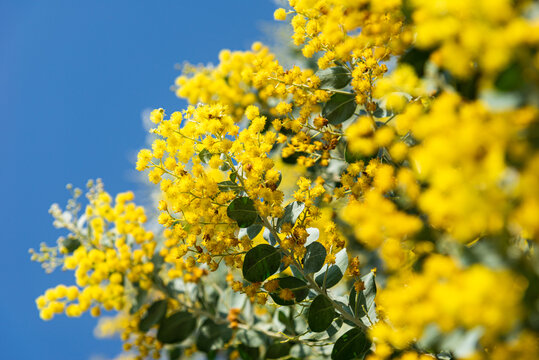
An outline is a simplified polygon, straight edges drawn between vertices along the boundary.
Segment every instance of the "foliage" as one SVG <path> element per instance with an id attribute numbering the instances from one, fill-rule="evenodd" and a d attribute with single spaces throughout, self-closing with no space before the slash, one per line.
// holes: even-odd
<path id="1" fill-rule="evenodd" d="M 277 9 L 275 19 L 291 21 L 294 43 L 316 68 L 284 68 L 268 48 L 256 42 L 248 52 L 221 51 L 217 67 L 186 67 L 176 81 L 176 94 L 192 104 L 167 116 L 163 108 L 152 111 L 154 141 L 151 148 L 139 151 L 136 169 L 147 172 L 159 195 L 157 226 L 148 225 L 144 209 L 133 204 L 133 193 L 120 193 L 113 202 L 100 181 L 90 183 L 83 215 L 77 189 L 65 212 L 55 205 L 50 209 L 56 226 L 68 230 L 53 248 L 45 245 L 31 256 L 49 270 L 59 266 L 75 272 L 76 285 L 51 288 L 35 301 L 45 321 L 60 313 L 76 317 L 87 311 L 98 317 L 103 310 L 115 313 L 115 318 L 103 318 L 99 326 L 101 333 L 120 333 L 126 351 L 138 359 L 147 357 L 190 358 L 195 352 L 241 359 L 275 358 L 390 359 L 539 359 L 539 320 L 537 243 L 539 239 L 539 90 L 539 8 L 535 2 L 523 0 L 435 1 L 413 0 L 289 0 L 289 10 Z"/>

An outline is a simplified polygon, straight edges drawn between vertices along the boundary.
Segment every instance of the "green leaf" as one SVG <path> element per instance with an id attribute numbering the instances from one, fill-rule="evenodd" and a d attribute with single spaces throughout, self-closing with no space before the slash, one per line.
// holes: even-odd
<path id="1" fill-rule="evenodd" d="M 288 277 L 279 278 L 279 289 L 275 292 L 270 294 L 270 295 L 276 304 L 286 306 L 290 305 L 294 305 L 295 303 L 300 302 L 306 298 L 309 292 L 306 282 L 295 277 L 291 276 L 286 276 Z M 280 290 L 287 289 L 291 290 L 294 295 L 294 299 L 288 300 L 282 299 L 279 295 Z"/>
<path id="2" fill-rule="evenodd" d="M 170 360 L 178 360 L 181 358 L 182 352 L 182 348 L 180 347 L 172 347 L 174 348 L 169 348 L 167 352 L 168 358 Z"/>
<path id="3" fill-rule="evenodd" d="M 240 239 L 244 236 L 246 235 L 252 240 L 259 234 L 263 227 L 263 225 L 261 224 L 256 223 L 246 228 L 241 228 L 238 234 L 238 238 Z"/>
<path id="4" fill-rule="evenodd" d="M 330 288 L 334 286 L 341 280 L 345 273 L 348 266 L 348 256 L 345 248 L 344 248 L 336 254 L 335 264 L 328 267 L 327 265 L 315 274 L 315 279 L 316 283 L 320 286 L 324 286 L 324 278 L 325 280 L 325 288 Z"/>
<path id="5" fill-rule="evenodd" d="M 161 321 L 162 318 L 166 315 L 167 305 L 167 300 L 160 300 L 153 303 L 148 309 L 145 315 L 141 319 L 139 323 L 139 330 L 143 332 L 147 332 L 151 327 Z"/>
<path id="6" fill-rule="evenodd" d="M 180 342 L 184 340 L 192 334 L 196 327 L 196 319 L 193 315 L 186 311 L 179 311 L 162 320 L 157 333 L 157 339 L 165 344 L 171 344 Z"/>
<path id="7" fill-rule="evenodd" d="M 389 117 L 393 115 L 393 112 L 390 111 L 386 109 L 382 108 L 377 104 L 376 103 L 376 108 L 373 113 L 373 116 L 377 118 L 382 118 Z M 377 122 L 377 126 L 381 126 L 379 122 Z"/>
<path id="8" fill-rule="evenodd" d="M 243 277 L 250 282 L 262 282 L 277 271 L 281 262 L 281 254 L 279 250 L 270 245 L 264 244 L 260 244 L 250 250 L 245 256 L 243 266 Z"/>
<path id="9" fill-rule="evenodd" d="M 301 202 L 294 201 L 286 206 L 284 210 L 284 213 L 283 217 L 279 219 L 277 223 L 277 227 L 278 231 L 281 231 L 282 226 L 287 223 L 293 226 L 296 222 L 299 216 L 305 208 L 305 204 Z"/>
<path id="10" fill-rule="evenodd" d="M 282 311 L 278 311 L 277 314 L 277 318 L 280 323 L 285 326 L 285 333 L 289 333 L 291 334 L 295 333 L 295 329 L 296 325 L 293 318 L 293 314 L 290 313 L 293 312 L 293 308 L 288 308 L 289 312 L 288 310 L 289 315 L 286 315 L 285 310 L 283 307 Z"/>
<path id="11" fill-rule="evenodd" d="M 341 66 L 338 66 L 326 69 L 317 71 L 315 75 L 320 79 L 320 88 L 325 89 L 339 89 L 343 88 L 348 85 L 352 78 L 350 72 L 345 68 Z"/>
<path id="12" fill-rule="evenodd" d="M 480 348 L 479 342 L 485 330 L 481 327 L 477 327 L 468 331 L 461 328 L 456 329 L 442 337 L 440 348 L 445 351 L 448 351 L 456 357 L 454 358 L 467 358 Z"/>
<path id="13" fill-rule="evenodd" d="M 239 191 L 239 187 L 235 182 L 228 180 L 217 183 L 218 187 L 221 192 L 225 192 L 230 191 L 237 192 Z"/>
<path id="14" fill-rule="evenodd" d="M 523 76 L 522 70 L 518 63 L 514 62 L 511 64 L 496 77 L 495 84 L 496 88 L 501 91 L 515 91 L 525 83 L 525 80 Z"/>
<path id="15" fill-rule="evenodd" d="M 192 293 L 194 296 L 195 301 L 199 302 L 203 309 L 211 314 L 216 314 L 216 308 L 220 299 L 220 295 L 218 291 L 214 288 L 210 286 L 204 286 L 203 284 L 199 284 L 199 286 L 195 287 Z"/>
<path id="16" fill-rule="evenodd" d="M 377 288 L 376 287 L 374 272 L 370 272 L 361 278 L 365 288 L 358 294 L 353 286 L 351 290 L 349 300 L 349 306 L 351 307 L 356 318 L 360 318 L 365 325 L 370 326 L 378 321 L 376 311 L 375 300 Z"/>
<path id="17" fill-rule="evenodd" d="M 72 236 L 69 236 L 62 241 L 62 246 L 65 247 L 69 254 L 75 251 L 81 244 L 81 243 L 77 238 Z"/>
<path id="18" fill-rule="evenodd" d="M 211 152 L 206 149 L 202 149 L 204 150 L 200 151 L 199 156 L 200 160 L 205 164 L 208 164 L 210 160 L 213 155 Z"/>
<path id="19" fill-rule="evenodd" d="M 266 342 L 266 336 L 262 333 L 254 330 L 240 329 L 236 334 L 235 338 L 243 344 L 249 347 L 258 347 L 264 345 Z"/>
<path id="20" fill-rule="evenodd" d="M 363 359 L 370 349 L 371 343 L 366 334 L 361 330 L 357 328 L 353 328 L 344 334 L 336 341 L 331 354 L 331 359 L 334 360 Z"/>
<path id="21" fill-rule="evenodd" d="M 225 344 L 229 341 L 232 336 L 232 330 L 227 325 L 221 324 L 217 324 L 210 319 L 206 319 L 200 328 L 199 331 L 196 342 L 197 349 L 206 353 L 212 350 L 218 350 L 223 348 Z"/>
<path id="22" fill-rule="evenodd" d="M 248 197 L 238 197 L 232 201 L 229 205 L 227 209 L 227 213 L 228 217 L 236 221 L 240 228 L 244 228 L 248 227 L 254 223 L 257 219 L 258 215 L 254 206 L 254 202 Z"/>
<path id="23" fill-rule="evenodd" d="M 318 295 L 313 301 L 309 307 L 308 320 L 308 324 L 311 330 L 315 332 L 322 332 L 329 328 L 335 316 L 335 311 L 333 305 L 329 299 L 323 295 Z"/>
<path id="24" fill-rule="evenodd" d="M 347 95 L 348 94 L 335 93 L 331 98 L 324 106 L 322 110 L 322 116 L 327 119 L 329 123 L 333 125 L 337 125 L 345 121 L 351 117 L 354 113 L 356 108 L 355 98 L 353 94 Z"/>
<path id="25" fill-rule="evenodd" d="M 243 344 L 240 344 L 237 348 L 237 349 L 242 360 L 258 360 L 260 357 L 260 352 L 258 348 L 254 347 L 250 347 Z"/>
<path id="26" fill-rule="evenodd" d="M 305 243 L 305 246 L 307 246 L 316 241 L 317 240 L 318 240 L 320 232 L 319 229 L 315 228 L 307 228 L 306 231 L 308 234 L 308 236 Z"/>
<path id="27" fill-rule="evenodd" d="M 277 241 L 269 229 L 265 228 L 263 232 L 263 237 L 269 244 L 273 246 L 277 244 Z"/>
<path id="28" fill-rule="evenodd" d="M 294 264 L 291 264 L 290 267 L 291 270 L 293 275 L 298 278 L 302 280 L 305 280 L 302 274 Z"/>
<path id="29" fill-rule="evenodd" d="M 130 309 L 130 314 L 135 314 L 145 303 L 145 302 L 147 295 L 147 291 L 139 287 L 138 283 L 136 283 L 130 285 L 133 287 L 134 295 L 135 296 L 130 296 L 129 299 L 132 304 L 132 306 Z M 126 286 L 125 281 L 124 282 L 124 286 Z"/>
<path id="30" fill-rule="evenodd" d="M 306 251 L 303 262 L 304 270 L 307 273 L 315 273 L 321 269 L 324 263 L 327 254 L 326 250 L 324 246 L 318 242 L 314 242 L 306 247 Z"/>
<path id="31" fill-rule="evenodd" d="M 230 170 L 230 166 L 226 162 L 222 162 L 220 166 L 219 164 L 219 170 L 223 171 L 227 171 Z"/>
<path id="32" fill-rule="evenodd" d="M 275 359 L 279 358 L 284 357 L 289 354 L 292 344 L 290 344 L 290 342 L 283 343 L 279 342 L 275 342 L 268 347 L 266 354 L 266 358 L 269 359 Z"/>
<path id="33" fill-rule="evenodd" d="M 334 336 L 338 331 L 339 331 L 343 324 L 343 320 L 340 318 L 338 318 L 334 321 L 333 321 L 326 331 L 327 335 L 330 337 Z"/>

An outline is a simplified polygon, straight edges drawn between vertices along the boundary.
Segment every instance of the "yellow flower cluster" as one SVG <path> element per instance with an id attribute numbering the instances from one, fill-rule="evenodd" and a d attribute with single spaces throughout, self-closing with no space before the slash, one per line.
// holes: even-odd
<path id="1" fill-rule="evenodd" d="M 422 273 L 403 271 L 389 280 L 387 286 L 377 297 L 377 304 L 386 321 L 378 322 L 369 332 L 376 344 L 376 351 L 379 355 L 390 353 L 388 345 L 398 349 L 406 349 L 412 342 L 421 338 L 426 327 L 431 324 L 436 325 L 443 334 L 459 328 L 472 329 L 479 327 L 483 330 L 482 345 L 487 346 L 496 342 L 498 336 L 510 332 L 521 320 L 520 300 L 527 285 L 525 280 L 505 270 L 493 270 L 481 265 L 474 265 L 465 269 L 460 268 L 451 258 L 440 255 L 432 255 L 425 261 Z"/>
<path id="2" fill-rule="evenodd" d="M 406 179 L 407 170 L 403 169 L 395 178 L 394 168 L 387 164 L 381 164 L 378 159 L 373 159 L 365 168 L 362 162 L 351 164 L 341 179 L 343 187 L 335 190 L 336 196 L 342 196 L 346 193 L 350 193 L 353 197 L 343 211 L 343 218 L 353 226 L 356 238 L 371 249 L 379 248 L 385 240 L 390 239 L 404 240 L 422 228 L 422 222 L 416 217 L 398 209 L 396 204 L 385 195 L 407 185 L 413 187 L 417 185 L 413 182 Z"/>
<path id="3" fill-rule="evenodd" d="M 495 75 L 509 65 L 511 61 L 524 57 L 539 65 L 539 55 L 527 52 L 525 49 L 531 46 L 536 46 L 539 42 L 539 23 L 531 16 L 527 16 L 534 1 L 490 0 L 482 0 L 472 1 L 458 0 L 445 2 L 425 0 L 413 0 L 409 2 L 413 10 L 412 16 L 416 38 L 415 45 L 423 49 L 436 49 L 429 59 L 459 77 L 466 77 L 471 75 L 479 68 L 487 75 Z"/>
<path id="4" fill-rule="evenodd" d="M 416 105 L 408 108 L 402 116 L 398 116 L 396 120 L 400 128 L 407 128 L 406 123 L 410 122 L 411 134 L 422 143 L 410 150 L 410 159 L 418 178 L 429 185 L 420 195 L 418 201 L 420 208 L 427 214 L 432 225 L 446 230 L 455 238 L 462 241 L 468 241 L 478 236 L 499 233 L 504 228 L 506 219 L 512 210 L 512 199 L 517 197 L 515 190 L 514 170 L 507 162 L 507 154 L 512 152 L 513 148 L 522 146 L 519 133 L 537 117 L 537 109 L 527 108 L 506 112 L 493 112 L 480 102 L 465 102 L 455 93 L 445 93 L 431 102 L 429 111 L 425 113 L 419 112 Z"/>
<path id="5" fill-rule="evenodd" d="M 219 64 L 214 67 L 196 67 L 188 65 L 184 66 L 184 73 L 176 79 L 176 96 L 187 99 L 189 103 L 194 105 L 198 103 L 213 104 L 218 103 L 226 106 L 229 113 L 237 121 L 241 120 L 247 106 L 252 105 L 260 101 L 264 103 L 267 99 L 268 95 L 266 91 L 259 91 L 257 100 L 256 91 L 261 90 L 267 85 L 264 80 L 257 78 L 256 73 L 261 69 L 271 69 L 276 65 L 275 56 L 270 53 L 268 48 L 257 42 L 252 45 L 251 51 L 236 51 L 222 50 L 219 55 Z"/>
<path id="6" fill-rule="evenodd" d="M 165 247 L 159 252 L 167 261 L 177 266 L 169 275 L 174 278 L 183 274 L 191 279 L 201 277 L 192 271 L 195 262 L 207 264 L 211 270 L 216 270 L 220 261 L 224 258 L 227 265 L 240 268 L 242 261 L 241 254 L 252 247 L 250 241 L 240 241 L 235 234 L 235 223 L 227 216 L 227 207 L 241 189 L 253 200 L 258 213 L 262 216 L 281 217 L 283 194 L 277 188 L 280 176 L 268 154 L 276 141 L 276 134 L 272 132 L 262 133 L 267 118 L 260 116 L 258 108 L 249 105 L 245 112 L 252 124 L 241 132 L 224 105 L 204 105 L 196 108 L 191 107 L 182 113 L 173 113 L 170 118 L 159 123 L 154 132 L 161 137 L 153 143 L 152 150 L 146 149 L 140 151 L 137 164 L 139 170 L 150 167 L 149 180 L 160 185 L 164 198 L 160 205 L 161 214 L 157 220 L 167 228 Z M 179 261 L 187 252 L 193 252 L 193 257 Z"/>
<path id="7" fill-rule="evenodd" d="M 495 360 L 518 359 L 532 360 L 539 358 L 539 340 L 535 334 L 528 331 L 524 331 L 515 339 L 507 343 L 498 344 L 484 352 L 478 352 L 469 357 L 465 360 L 484 360 L 488 359 Z"/>
<path id="8" fill-rule="evenodd" d="M 357 1 L 339 0 L 288 0 L 294 14 L 291 22 L 295 32 L 292 38 L 296 45 L 303 45 L 302 51 L 304 56 L 309 58 L 318 52 L 323 52 L 323 56 L 318 60 L 318 66 L 324 69 L 338 62 L 358 61 L 361 57 L 361 52 L 366 49 L 373 49 L 377 60 L 386 59 L 392 54 L 400 54 L 404 49 L 404 44 L 412 38 L 410 33 L 403 34 L 403 17 L 400 11 L 401 0 L 384 1 L 364 0 Z M 284 21 L 286 12 L 282 9 L 276 12 L 276 18 Z"/>
<path id="9" fill-rule="evenodd" d="M 154 265 L 151 260 L 157 244 L 153 241 L 153 233 L 145 230 L 143 225 L 146 220 L 143 208 L 134 205 L 132 192 L 118 194 L 113 205 L 111 196 L 102 189 L 102 184 L 98 183 L 88 194 L 89 202 L 85 214 L 88 225 L 85 233 L 80 232 L 78 240 L 80 244 L 71 254 L 67 254 L 63 260 L 65 269 L 74 270 L 77 286 L 68 286 L 60 285 L 47 291 L 36 300 L 42 319 L 49 320 L 56 314 L 65 312 L 66 315 L 77 317 L 89 310 L 93 316 L 99 316 L 101 309 L 120 311 L 131 305 L 126 296 L 125 282 L 136 283 L 143 289 L 151 287 Z"/>

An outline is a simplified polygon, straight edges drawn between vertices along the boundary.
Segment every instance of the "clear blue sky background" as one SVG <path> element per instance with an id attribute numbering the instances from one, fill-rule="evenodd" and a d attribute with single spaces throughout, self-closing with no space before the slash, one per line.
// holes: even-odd
<path id="1" fill-rule="evenodd" d="M 263 39 L 260 22 L 271 22 L 275 4 L 270 0 L 193 1 L 189 0 L 132 0 L 58 1 L 0 0 L 0 112 L 1 116 L 0 211 L 2 251 L 0 258 L 0 358 L 8 360 L 67 360 L 90 359 L 95 355 L 111 358 L 122 350 L 119 340 L 98 340 L 92 335 L 96 320 L 88 316 L 76 319 L 59 316 L 49 322 L 41 322 L 33 300 L 46 289 L 60 282 L 72 283 L 72 274 L 59 271 L 47 276 L 37 263 L 29 262 L 28 247 L 38 247 L 40 242 L 54 243 L 60 232 L 52 227 L 48 209 L 52 202 L 64 204 L 68 197 L 65 187 L 66 182 L 83 187 L 88 178 L 102 177 L 110 193 L 139 188 L 134 176 L 133 156 L 144 144 L 146 133 L 141 124 L 141 112 L 148 108 L 163 107 L 170 113 L 185 106 L 169 89 L 178 73 L 173 66 L 186 60 L 195 63 L 216 62 L 220 48 L 247 49 L 253 41 Z"/>

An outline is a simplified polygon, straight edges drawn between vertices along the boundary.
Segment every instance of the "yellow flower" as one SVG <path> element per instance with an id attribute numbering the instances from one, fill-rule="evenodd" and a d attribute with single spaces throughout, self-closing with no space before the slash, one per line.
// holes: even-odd
<path id="1" fill-rule="evenodd" d="M 274 13 L 274 18 L 275 20 L 284 21 L 286 18 L 286 10 L 282 8 L 278 8 Z"/>

